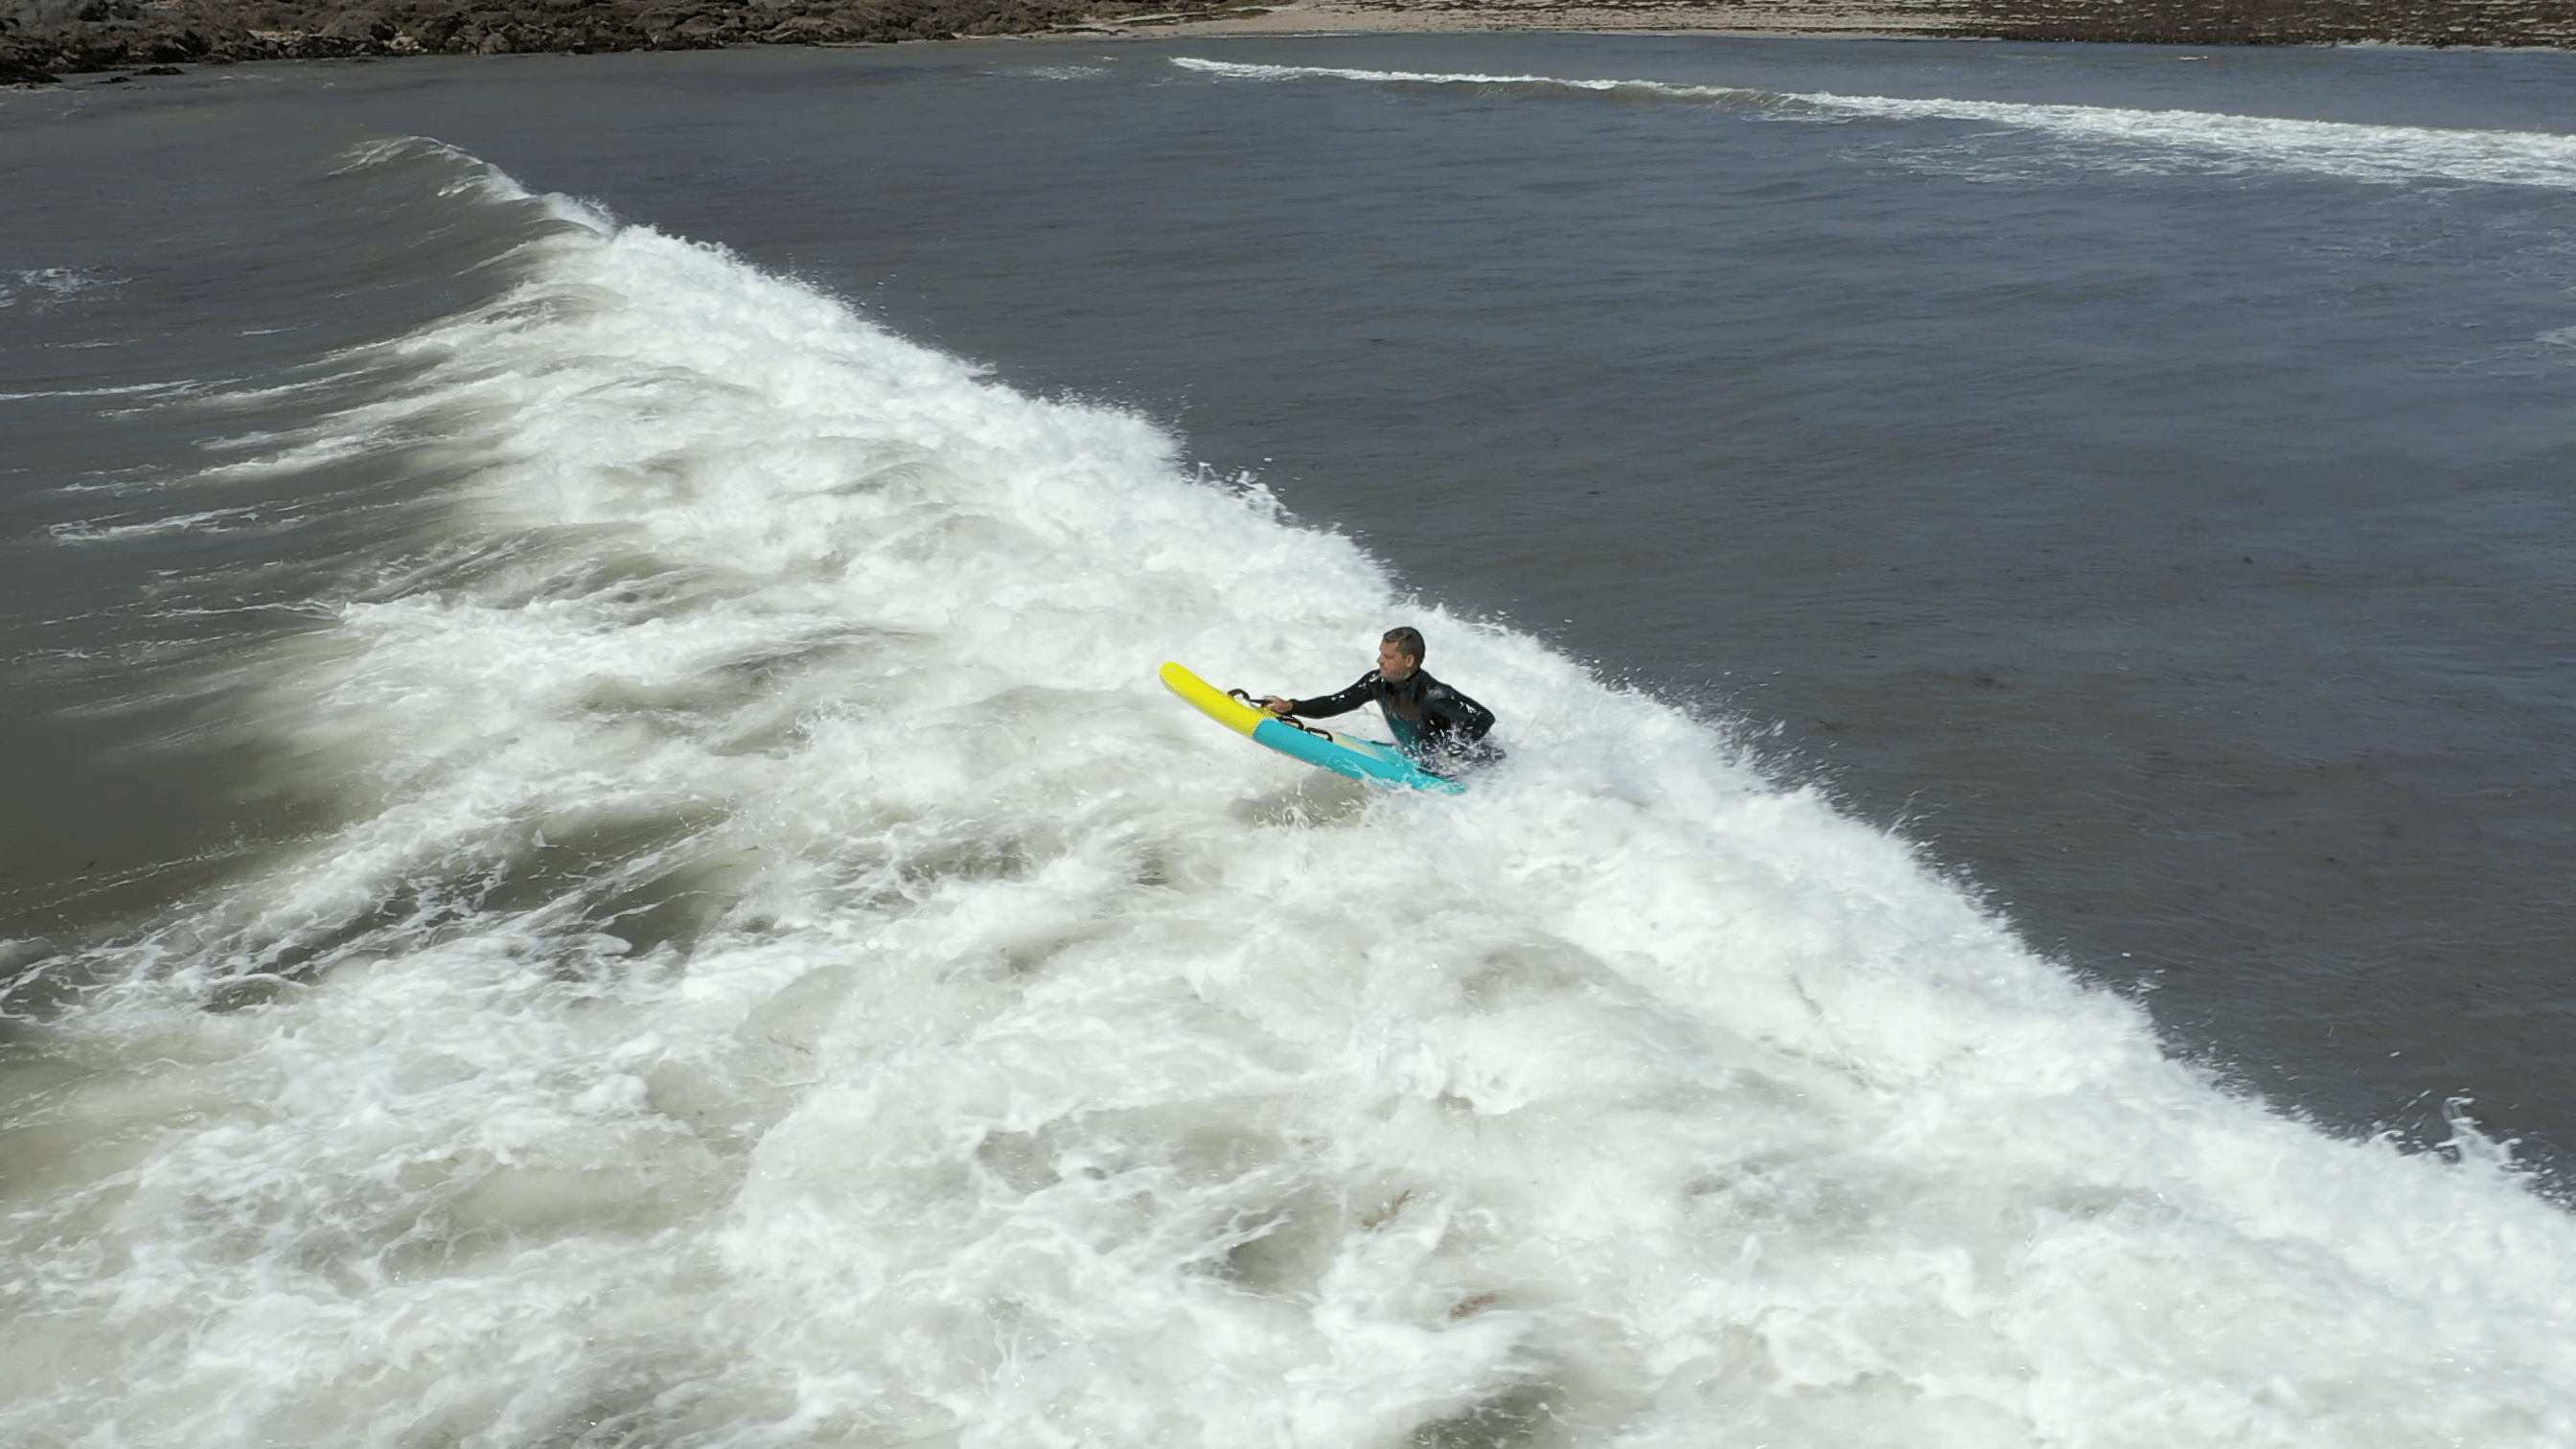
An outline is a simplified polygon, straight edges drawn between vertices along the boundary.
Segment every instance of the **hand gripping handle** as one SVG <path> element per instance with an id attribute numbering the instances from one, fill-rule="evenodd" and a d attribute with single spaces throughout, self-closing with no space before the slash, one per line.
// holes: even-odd
<path id="1" fill-rule="evenodd" d="M 1334 735 L 1328 730 L 1302 722 L 1291 715 L 1275 715 L 1271 717 L 1291 727 L 1333 743 L 1339 743 Z M 1225 693 L 1250 707 L 1261 708 L 1258 702 L 1242 689 L 1228 689 Z"/>

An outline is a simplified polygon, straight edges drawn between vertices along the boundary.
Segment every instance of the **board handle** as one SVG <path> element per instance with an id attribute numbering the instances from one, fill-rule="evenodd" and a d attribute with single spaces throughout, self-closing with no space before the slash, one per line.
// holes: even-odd
<path id="1" fill-rule="evenodd" d="M 1274 715 L 1268 716 L 1281 723 L 1332 743 L 1339 742 L 1329 730 L 1302 722 L 1291 715 Z M 1242 689 L 1228 689 L 1226 693 L 1249 707 L 1260 709 L 1260 704 Z"/>

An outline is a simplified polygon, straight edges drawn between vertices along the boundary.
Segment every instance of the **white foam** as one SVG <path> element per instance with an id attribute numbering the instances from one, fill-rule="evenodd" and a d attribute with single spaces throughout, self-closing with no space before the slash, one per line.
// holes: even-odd
<path id="1" fill-rule="evenodd" d="M 183 394 L 202 388 L 204 384 L 183 380 L 171 382 L 151 383 L 101 388 L 71 389 L 14 393 L 0 393 L 0 402 L 17 401 L 59 397 L 78 398 L 127 396 L 142 394 Z"/>
<path id="2" fill-rule="evenodd" d="M 55 542 L 74 545 L 128 542 L 139 538 L 186 534 L 215 535 L 259 527 L 268 521 L 264 510 L 253 505 L 192 512 L 130 522 L 110 520 L 83 519 L 49 526 L 48 534 Z"/>
<path id="3" fill-rule="evenodd" d="M 1889 838 L 1762 780 L 1705 726 L 1594 681 L 1532 641 L 1401 605 L 1386 575 L 1345 540 L 1285 523 L 1259 490 L 1201 479 L 1163 432 L 1116 410 L 1028 399 L 715 249 L 632 228 L 542 235 L 512 296 L 396 343 L 421 380 L 285 445 L 284 458 L 436 435 L 460 484 L 415 576 L 352 583 L 330 626 L 241 665 L 267 747 L 347 795 L 343 824 L 88 964 L 111 984 L 15 1047 L 0 1170 L 0 1440 L 15 1443 L 1281 1444 L 2533 1445 L 2576 1441 L 2576 1229 L 2471 1134 L 2458 1162 L 2333 1140 L 2221 1094 L 2165 1057 L 2134 1007 L 2069 982 Z M 1245 745 L 1161 692 L 1162 658 L 1264 691 L 1339 685 L 1398 618 L 1427 628 L 1435 666 L 1501 712 L 1512 760 L 1464 798 L 1372 797 Z"/>
<path id="4" fill-rule="evenodd" d="M 113 294 L 132 279 L 113 275 L 96 268 L 56 266 L 16 270 L 0 274 L 0 307 L 15 307 L 23 300 L 39 310 L 93 294 Z"/>
<path id="5" fill-rule="evenodd" d="M 1339 79 L 1359 82 L 1527 87 L 1759 104 L 1780 118 L 1974 121 L 2203 164 L 2287 169 L 2381 183 L 2433 179 L 2564 189 L 2576 188 L 2576 138 L 2556 133 L 2449 129 L 2348 123 L 2182 110 L 2153 110 L 1954 99 L 1767 92 L 1734 87 L 1682 85 L 1664 82 L 1258 65 L 1176 56 L 1174 64 L 1196 71 L 1251 80 Z"/>

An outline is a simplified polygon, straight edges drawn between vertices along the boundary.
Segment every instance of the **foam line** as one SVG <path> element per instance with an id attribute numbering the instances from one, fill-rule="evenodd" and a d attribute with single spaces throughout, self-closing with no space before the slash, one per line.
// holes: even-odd
<path id="1" fill-rule="evenodd" d="M 2180 110 L 2149 110 L 1932 98 L 1926 99 L 1767 91 L 1661 82 L 1262 65 L 1175 56 L 1174 64 L 1197 72 L 1248 80 L 1334 79 L 1367 83 L 1507 87 L 1663 97 L 1687 101 L 1721 101 L 1763 106 L 1776 115 L 1821 119 L 1956 120 L 2004 126 L 2073 141 L 2112 144 L 2175 155 L 2382 182 L 2437 179 L 2564 189 L 2576 188 L 2576 137 L 2542 132 L 2458 130 L 2333 122 Z"/>

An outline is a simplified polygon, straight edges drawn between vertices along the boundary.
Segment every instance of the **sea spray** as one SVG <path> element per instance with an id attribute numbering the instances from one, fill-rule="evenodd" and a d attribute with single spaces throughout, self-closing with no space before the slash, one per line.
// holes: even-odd
<path id="1" fill-rule="evenodd" d="M 2576 1437 L 2576 1230 L 2490 1154 L 2449 1161 L 2329 1138 L 2219 1091 L 2162 1054 L 2142 1012 L 2066 977 L 1896 840 L 1766 779 L 1707 724 L 1599 683 L 1527 638 L 1418 607 L 1358 548 L 1186 467 L 1170 435 L 1118 410 L 1027 398 L 727 254 L 486 179 L 454 204 L 543 208 L 506 295 L 388 344 L 398 384 L 260 455 L 282 469 L 347 448 L 428 448 L 445 483 L 410 565 L 345 580 L 320 626 L 231 671 L 260 684 L 244 722 L 277 761 L 335 792 L 336 823 L 278 860 L 70 960 L 92 985 L 11 1043 L 0 1437 L 26 1444 L 1856 1445 L 2557 1444 Z M 1424 625 L 1440 668 L 1499 711 L 1512 759 L 1460 799 L 1373 795 L 1249 748 L 1165 697 L 1153 673 L 1166 656 L 1258 690 L 1339 683 L 1398 619 Z"/>

